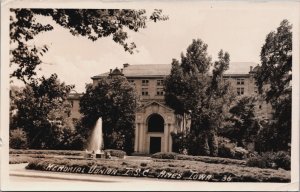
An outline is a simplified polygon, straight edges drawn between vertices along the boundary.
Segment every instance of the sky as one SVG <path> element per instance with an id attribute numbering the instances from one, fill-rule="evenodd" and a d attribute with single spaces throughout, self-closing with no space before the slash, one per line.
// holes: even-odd
<path id="1" fill-rule="evenodd" d="M 48 44 L 49 48 L 49 52 L 42 58 L 43 63 L 40 67 L 42 70 L 38 72 L 39 76 L 43 75 L 48 76 L 53 73 L 57 73 L 60 80 L 70 84 L 74 84 L 76 92 L 85 92 L 85 83 L 92 83 L 91 77 L 108 71 L 113 68 L 121 68 L 124 63 L 135 64 L 170 64 L 173 58 L 180 59 L 180 54 L 191 44 L 193 39 L 201 38 L 208 46 L 208 54 L 212 56 L 213 61 L 217 59 L 217 55 L 220 49 L 228 52 L 232 62 L 252 62 L 258 64 L 260 61 L 260 51 L 267 34 L 277 28 L 283 19 L 288 19 L 293 25 L 298 26 L 299 11 L 295 8 L 293 3 L 289 3 L 263 2 L 259 3 L 251 2 L 234 2 L 230 3 L 206 2 L 194 2 L 190 1 L 182 2 L 175 2 L 171 3 L 148 5 L 147 3 L 139 4 L 138 8 L 146 8 L 146 11 L 150 13 L 154 8 L 162 8 L 164 13 L 169 16 L 169 20 L 155 23 L 148 21 L 146 29 L 141 29 L 138 33 L 130 32 L 128 42 L 134 41 L 137 46 L 137 52 L 132 55 L 124 51 L 123 47 L 113 42 L 111 37 L 103 38 L 93 42 L 85 37 L 76 36 L 72 36 L 70 32 L 56 24 L 46 17 L 40 17 L 39 20 L 45 23 L 51 23 L 55 30 L 38 35 L 33 42 L 38 45 Z M 233 73 L 236 72 L 248 72 L 250 67 L 248 63 L 241 65 L 231 65 L 229 71 Z M 17 85 L 21 82 L 14 80 Z"/>

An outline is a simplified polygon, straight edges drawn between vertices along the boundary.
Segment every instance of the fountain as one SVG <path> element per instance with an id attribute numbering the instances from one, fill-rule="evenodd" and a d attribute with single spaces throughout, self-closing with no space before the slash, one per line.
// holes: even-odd
<path id="1" fill-rule="evenodd" d="M 86 151 L 86 157 L 89 158 L 104 158 L 104 152 L 102 151 L 103 145 L 102 125 L 102 121 L 101 116 L 97 121 L 93 129 L 90 137 L 88 143 Z"/>

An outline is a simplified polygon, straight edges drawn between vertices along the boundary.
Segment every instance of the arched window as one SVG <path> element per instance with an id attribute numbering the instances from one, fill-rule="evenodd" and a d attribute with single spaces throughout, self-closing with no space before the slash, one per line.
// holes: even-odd
<path id="1" fill-rule="evenodd" d="M 163 134 L 164 130 L 164 120 L 162 116 L 158 114 L 153 114 L 149 117 L 148 122 L 148 132 L 162 132 Z"/>

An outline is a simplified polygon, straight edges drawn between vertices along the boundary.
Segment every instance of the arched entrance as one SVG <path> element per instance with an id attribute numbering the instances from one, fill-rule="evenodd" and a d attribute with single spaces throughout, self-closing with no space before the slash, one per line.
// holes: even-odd
<path id="1" fill-rule="evenodd" d="M 164 120 L 162 116 L 156 113 L 149 116 L 147 124 L 148 129 L 148 133 L 152 133 L 157 135 L 154 135 L 150 136 L 150 140 L 149 149 L 150 154 L 151 154 L 162 151 L 161 150 L 162 144 L 162 137 L 164 133 Z"/>
<path id="2" fill-rule="evenodd" d="M 148 122 L 148 132 L 159 132 L 163 133 L 164 131 L 164 120 L 162 116 L 158 114 L 153 114 L 149 117 Z"/>

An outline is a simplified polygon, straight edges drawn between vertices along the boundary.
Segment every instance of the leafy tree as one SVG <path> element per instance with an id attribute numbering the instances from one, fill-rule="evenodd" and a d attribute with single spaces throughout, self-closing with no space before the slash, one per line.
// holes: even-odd
<path id="1" fill-rule="evenodd" d="M 261 64 L 255 76 L 259 90 L 264 96 L 267 102 L 271 103 L 274 110 L 272 126 L 273 128 L 273 132 L 276 136 L 277 144 L 273 145 L 273 150 L 284 150 L 288 149 L 288 145 L 291 141 L 291 113 L 292 91 L 291 81 L 292 79 L 292 25 L 287 20 L 283 20 L 277 30 L 269 33 L 261 50 Z"/>
<path id="2" fill-rule="evenodd" d="M 16 120 L 16 115 L 18 110 L 17 107 L 16 103 L 22 96 L 23 89 L 24 88 L 12 85 L 10 87 L 10 108 L 9 115 L 10 119 L 9 124 L 10 126 L 10 130 L 17 129 Z"/>
<path id="3" fill-rule="evenodd" d="M 121 76 L 117 76 L 113 77 L 101 78 L 96 86 L 88 85 L 86 89 L 86 92 L 82 97 L 80 101 L 80 111 L 83 115 L 81 131 L 83 135 L 88 136 L 89 132 L 93 127 L 98 118 L 102 117 L 103 126 L 104 146 L 106 149 L 111 148 L 124 150 L 129 153 L 133 151 L 134 126 L 135 116 L 135 111 L 137 107 L 137 95 L 132 85 L 128 82 L 126 78 Z"/>
<path id="4" fill-rule="evenodd" d="M 21 97 L 16 101 L 17 111 L 15 119 L 17 128 L 22 128 L 27 133 L 29 148 L 51 148 L 51 149 L 64 147 L 70 140 L 70 136 L 72 133 L 72 125 L 68 114 L 70 111 L 70 105 L 66 99 L 69 93 L 74 86 L 64 84 L 59 82 L 55 73 L 48 78 L 42 77 L 37 80 L 33 80 L 23 89 Z"/>
<path id="5" fill-rule="evenodd" d="M 169 19 L 168 17 L 162 14 L 162 10 L 157 9 L 156 8 L 148 18 L 145 10 L 121 9 L 11 9 L 12 14 L 10 18 L 10 41 L 13 48 L 11 51 L 11 64 L 16 64 L 17 68 L 11 75 L 21 80 L 25 83 L 33 77 L 36 73 L 35 71 L 36 67 L 42 63 L 41 57 L 48 51 L 49 47 L 46 45 L 39 47 L 30 44 L 30 41 L 37 35 L 44 32 L 53 30 L 53 26 L 49 24 L 44 25 L 36 20 L 38 15 L 49 17 L 62 27 L 68 29 L 73 36 L 83 36 L 93 41 L 95 41 L 100 38 L 112 36 L 113 41 L 123 46 L 125 51 L 132 53 L 136 46 L 134 42 L 129 43 L 127 42 L 128 36 L 127 29 L 137 32 L 142 28 L 147 28 L 146 24 L 149 20 L 155 22 Z"/>
<path id="6" fill-rule="evenodd" d="M 227 131 L 224 131 L 223 135 L 235 142 L 237 142 L 238 147 L 239 146 L 244 147 L 247 142 L 254 142 L 259 131 L 261 126 L 260 127 L 259 120 L 257 118 L 255 114 L 255 106 L 256 98 L 254 97 L 248 97 L 246 96 L 239 99 L 234 106 L 230 108 L 229 112 L 230 112 L 231 116 L 229 120 L 232 124 L 230 127 L 224 128 Z"/>
<path id="7" fill-rule="evenodd" d="M 190 114 L 191 118 L 191 130 L 190 134 L 194 137 L 190 140 L 196 142 L 192 145 L 194 149 L 190 148 L 190 154 L 217 155 L 217 143 L 216 136 L 218 127 L 220 127 L 223 120 L 225 112 L 233 98 L 228 82 L 223 81 L 222 76 L 229 66 L 229 54 L 225 53 L 221 50 L 218 56 L 219 60 L 214 63 L 214 67 L 212 75 L 208 73 L 212 64 L 211 59 L 208 55 L 207 50 L 207 45 L 202 40 L 198 39 L 199 40 L 193 40 L 192 44 L 188 47 L 186 55 L 182 54 L 181 57 L 181 64 L 178 60 L 173 60 L 172 65 L 171 74 L 165 78 L 165 98 L 167 105 L 175 109 L 175 112 L 182 115 L 186 113 Z"/>

